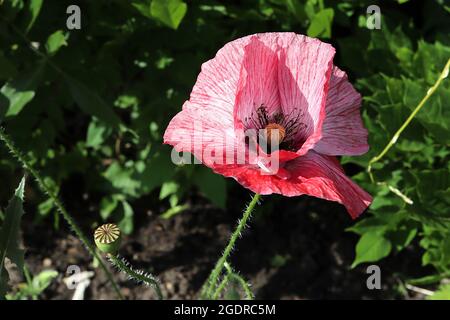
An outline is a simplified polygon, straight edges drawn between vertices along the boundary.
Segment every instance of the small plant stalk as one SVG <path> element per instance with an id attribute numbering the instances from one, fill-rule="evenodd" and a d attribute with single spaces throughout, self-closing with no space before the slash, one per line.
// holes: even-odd
<path id="1" fill-rule="evenodd" d="M 44 182 L 44 180 L 37 171 L 14 145 L 12 141 L 5 132 L 4 128 L 0 127 L 0 140 L 2 140 L 13 156 L 17 158 L 22 165 L 36 180 L 40 188 L 52 201 L 58 211 L 70 226 L 77 236 L 87 249 L 90 254 L 98 261 L 101 268 L 105 273 L 114 290 L 119 298 L 123 300 L 123 297 L 118 286 L 114 280 L 111 273 L 106 266 L 104 262 L 97 252 L 93 245 L 84 234 L 73 218 L 65 208 L 61 201 L 51 188 Z"/>
<path id="2" fill-rule="evenodd" d="M 257 203 L 259 202 L 260 196 L 259 194 L 254 194 L 249 204 L 244 212 L 242 217 L 239 221 L 237 226 L 235 230 L 231 236 L 229 241 L 222 255 L 217 262 L 202 290 L 201 297 L 209 299 L 213 298 L 214 290 L 217 286 L 218 280 L 222 272 L 226 262 L 232 251 L 235 245 L 237 239 L 245 228 L 250 217 Z"/>
<path id="3" fill-rule="evenodd" d="M 134 280 L 139 283 L 142 283 L 153 288 L 158 296 L 158 299 L 162 300 L 163 297 L 158 280 L 152 275 L 141 270 L 135 269 L 129 262 L 119 255 L 108 254 L 109 262 L 119 270 L 127 275 L 130 279 Z"/>
<path id="4" fill-rule="evenodd" d="M 233 270 L 231 266 L 230 266 L 228 262 L 224 262 L 224 266 L 227 272 L 223 279 L 217 287 L 213 295 L 213 300 L 217 300 L 220 296 L 221 292 L 225 289 L 230 280 L 233 280 L 238 283 L 243 290 L 245 294 L 245 299 L 248 300 L 254 300 L 254 295 L 250 288 L 249 284 L 245 281 L 245 279 Z"/>
<path id="5" fill-rule="evenodd" d="M 220 295 L 222 292 L 226 287 L 229 282 L 230 278 L 231 278 L 231 274 L 226 274 L 223 279 L 217 287 L 217 288 L 214 293 L 212 299 L 215 300 L 219 299 Z"/>
<path id="6" fill-rule="evenodd" d="M 377 162 L 381 160 L 384 156 L 391 148 L 397 141 L 401 134 L 406 128 L 412 120 L 438 88 L 441 84 L 442 80 L 448 77 L 450 68 L 450 58 L 446 64 L 439 77 L 436 81 L 432 87 L 430 87 L 426 94 L 419 103 L 402 125 L 396 132 L 388 143 L 381 152 L 370 160 L 367 167 L 367 171 L 372 182 L 375 183 L 375 180 L 371 171 L 372 169 L 372 165 Z"/>
<path id="7" fill-rule="evenodd" d="M 245 298 L 248 300 L 254 300 L 254 295 L 251 289 L 250 290 L 250 286 L 244 278 L 233 270 L 233 269 L 227 261 L 224 265 L 229 275 L 230 273 L 234 279 L 239 283 L 243 290 L 245 294 Z"/>

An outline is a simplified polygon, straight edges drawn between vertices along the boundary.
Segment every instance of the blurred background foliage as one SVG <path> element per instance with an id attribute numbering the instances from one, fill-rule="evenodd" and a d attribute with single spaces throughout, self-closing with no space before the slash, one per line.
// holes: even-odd
<path id="1" fill-rule="evenodd" d="M 436 282 L 450 275 L 450 189 L 449 176 L 450 82 L 446 79 L 386 156 L 374 166 L 374 174 L 379 184 L 372 183 L 365 171 L 369 159 L 379 153 L 436 80 L 450 55 L 450 7 L 444 0 L 412 1 L 251 0 L 247 1 L 117 0 L 76 1 L 81 9 L 81 30 L 68 30 L 66 8 L 75 1 L 55 0 L 2 0 L 0 6 L 0 122 L 53 188 L 61 192 L 67 205 L 93 221 L 110 220 L 117 221 L 125 233 L 132 233 L 135 211 L 140 201 L 163 202 L 163 215 L 168 218 L 183 211 L 190 204 L 186 193 L 196 190 L 218 207 L 226 207 L 227 187 L 236 186 L 201 166 L 176 167 L 170 160 L 170 147 L 162 145 L 162 135 L 168 123 L 188 97 L 203 62 L 211 58 L 226 42 L 252 33 L 272 31 L 292 31 L 319 38 L 337 47 L 335 64 L 345 70 L 364 97 L 362 112 L 369 134 L 370 151 L 366 156 L 341 159 L 347 172 L 355 174 L 354 179 L 374 196 L 374 202 L 369 211 L 348 230 L 360 235 L 354 264 L 376 261 L 406 247 L 417 237 L 423 250 L 422 265 L 432 265 L 436 272 L 425 279 L 415 279 L 416 283 Z M 0 203 L 6 203 L 21 171 L 15 160 L 0 146 Z M 32 186 L 27 200 L 38 207 L 34 219 L 58 226 L 58 219 L 52 203 Z M 380 30 L 369 30 L 366 26 L 368 5 L 379 5 L 383 22 Z M 399 190 L 404 196 L 400 198 L 393 190 Z"/>

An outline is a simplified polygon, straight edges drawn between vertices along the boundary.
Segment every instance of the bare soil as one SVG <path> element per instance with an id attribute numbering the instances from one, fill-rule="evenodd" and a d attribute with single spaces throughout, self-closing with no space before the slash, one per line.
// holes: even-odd
<path id="1" fill-rule="evenodd" d="M 420 265 L 421 250 L 415 244 L 399 254 L 390 256 L 379 264 L 382 272 L 382 290 L 368 290 L 366 284 L 366 264 L 350 269 L 358 236 L 345 231 L 353 223 L 343 207 L 338 204 L 308 197 L 287 198 L 272 196 L 265 197 L 250 221 L 249 227 L 239 240 L 231 259 L 231 264 L 251 285 L 257 299 L 401 299 L 418 298 L 398 289 L 402 279 L 421 275 L 425 270 L 415 267 Z M 151 202 L 151 197 L 133 203 L 136 218 L 134 233 L 125 237 L 120 253 L 136 267 L 152 273 L 160 279 L 164 295 L 169 299 L 197 299 L 202 285 L 226 244 L 244 205 L 250 198 L 250 193 L 239 186 L 233 187 L 228 198 L 227 210 L 218 209 L 194 192 L 188 198 L 191 208 L 167 220 L 159 216 L 166 209 L 163 205 Z M 116 299 L 115 295 L 101 270 L 93 267 L 93 262 L 85 249 L 62 220 L 59 229 L 54 229 L 52 218 L 34 224 L 32 214 L 26 214 L 24 224 L 24 242 L 26 249 L 26 262 L 33 274 L 48 268 L 56 270 L 61 274 L 42 295 L 42 299 L 71 299 L 74 291 L 67 288 L 63 281 L 69 265 L 78 265 L 82 271 L 92 270 L 96 272 L 85 294 L 85 299 Z M 115 277 L 120 285 L 122 292 L 127 299 L 155 299 L 151 288 L 138 285 L 115 271 Z M 98 221 L 94 221 L 95 214 L 90 215 L 74 214 L 89 236 Z M 72 207 L 72 212 L 81 212 Z M 79 205 L 85 207 L 81 200 Z"/>

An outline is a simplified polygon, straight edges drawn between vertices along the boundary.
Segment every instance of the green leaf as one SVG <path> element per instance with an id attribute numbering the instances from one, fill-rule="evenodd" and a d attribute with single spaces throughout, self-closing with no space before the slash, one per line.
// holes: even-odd
<path id="1" fill-rule="evenodd" d="M 121 220 L 117 223 L 121 231 L 125 234 L 131 234 L 134 228 L 133 220 L 134 212 L 133 208 L 131 206 L 127 201 L 123 200 L 122 203 L 122 210 L 123 208 L 122 216 Z"/>
<path id="2" fill-rule="evenodd" d="M 113 108 L 106 104 L 106 102 L 96 93 L 90 90 L 86 85 L 71 77 L 66 76 L 67 82 L 72 96 L 81 110 L 87 114 L 94 116 L 103 121 L 107 124 L 114 128 L 118 128 L 121 123 L 120 118 L 114 113 Z"/>
<path id="3" fill-rule="evenodd" d="M 39 295 L 45 290 L 58 275 L 58 272 L 54 270 L 45 270 L 34 276 L 31 280 L 31 275 L 26 276 L 27 278 L 27 283 L 20 284 L 18 287 L 18 291 L 11 294 L 9 294 L 5 297 L 9 300 L 25 300 L 31 298 L 35 300 L 38 299 Z M 27 274 L 26 268 L 25 266 L 25 270 Z"/>
<path id="4" fill-rule="evenodd" d="M 419 200 L 417 204 L 423 206 L 423 210 L 431 213 L 436 216 L 449 217 L 448 209 L 450 205 L 450 174 L 448 169 L 435 169 L 431 170 L 422 170 L 417 172 L 413 172 L 413 175 L 417 181 L 416 190 Z"/>
<path id="5" fill-rule="evenodd" d="M 437 283 L 446 278 L 450 277 L 450 271 L 446 273 L 445 272 L 440 274 L 434 274 L 408 280 L 407 279 L 407 283 L 420 286 L 433 284 Z"/>
<path id="6" fill-rule="evenodd" d="M 13 77 L 17 75 L 17 70 L 13 63 L 7 58 L 5 57 L 3 52 L 0 49 L 0 79 L 8 79 Z"/>
<path id="7" fill-rule="evenodd" d="M 387 230 L 388 226 L 385 221 L 377 217 L 368 217 L 360 221 L 351 227 L 347 228 L 347 231 L 350 231 L 356 233 L 360 235 L 363 235 L 367 233 L 374 233 L 382 235 Z"/>
<path id="8" fill-rule="evenodd" d="M 390 253 L 392 245 L 391 245 L 390 241 L 385 238 L 377 232 L 370 232 L 366 233 L 361 237 L 356 246 L 356 256 L 354 261 L 351 267 L 353 268 L 359 264 L 365 262 L 372 262 L 377 261 L 385 257 Z"/>
<path id="9" fill-rule="evenodd" d="M 51 56 L 52 56 L 63 46 L 67 46 L 66 37 L 66 36 L 62 30 L 57 30 L 57 31 L 50 35 L 47 40 L 46 45 L 45 45 L 47 53 Z"/>
<path id="10" fill-rule="evenodd" d="M 428 85 L 432 85 L 437 80 L 438 76 L 444 67 L 450 55 L 450 46 L 443 44 L 439 42 L 432 43 L 428 43 L 422 40 L 418 42 L 418 48 L 412 60 L 410 73 L 413 74 L 411 78 L 420 79 L 425 79 Z M 448 82 L 448 78 L 443 81 Z"/>
<path id="11" fill-rule="evenodd" d="M 301 22 L 306 20 L 307 18 L 304 7 L 304 4 L 296 0 L 287 0 L 286 3 L 286 4 L 288 11 L 292 13 L 297 19 L 297 20 Z"/>
<path id="12" fill-rule="evenodd" d="M 398 252 L 402 250 L 409 245 L 414 238 L 417 234 L 417 229 L 412 226 L 408 224 L 397 227 L 397 229 L 386 234 L 386 236 L 390 241 L 397 251 Z"/>
<path id="13" fill-rule="evenodd" d="M 180 0 L 153 0 L 150 8 L 152 17 L 158 20 L 167 26 L 173 29 L 177 29 L 187 11 L 187 4 Z"/>
<path id="14" fill-rule="evenodd" d="M 58 275 L 58 272 L 54 270 L 45 270 L 41 272 L 40 272 L 37 276 L 33 277 L 32 284 L 32 294 L 37 295 L 41 294 L 51 283 Z"/>
<path id="15" fill-rule="evenodd" d="M 102 145 L 107 138 L 111 133 L 111 129 L 99 121 L 93 120 L 89 125 L 87 132 L 86 142 L 86 146 L 96 148 Z"/>
<path id="16" fill-rule="evenodd" d="M 150 160 L 140 162 L 139 165 L 136 165 L 136 170 L 133 176 L 133 178 L 139 181 L 140 189 L 140 193 L 147 193 L 151 192 L 155 188 L 161 186 L 164 182 L 170 180 L 174 174 L 174 170 L 175 166 L 171 161 L 169 153 L 159 152 L 152 155 Z"/>
<path id="17" fill-rule="evenodd" d="M 49 199 L 46 200 L 39 204 L 38 209 L 39 214 L 41 217 L 45 217 L 49 215 L 49 214 L 52 210 L 54 208 L 54 204 L 53 200 L 49 198 Z"/>
<path id="18" fill-rule="evenodd" d="M 24 257 L 24 250 L 19 247 L 19 238 L 21 217 L 24 213 L 23 209 L 23 205 L 25 181 L 25 176 L 21 181 L 5 212 L 5 217 L 0 232 L 0 299 L 3 298 L 7 290 L 9 277 L 6 269 L 4 265 L 6 257 L 7 258 L 18 267 L 19 271 L 23 269 Z"/>
<path id="19" fill-rule="evenodd" d="M 0 121 L 5 114 L 8 117 L 17 115 L 35 96 L 35 92 L 45 68 L 45 62 L 41 62 L 35 69 L 29 72 L 18 75 L 18 77 L 7 82 L 3 86 L 0 90 Z"/>
<path id="20" fill-rule="evenodd" d="M 164 219 L 169 219 L 178 214 L 184 211 L 189 208 L 189 205 L 187 204 L 183 204 L 185 205 L 178 205 L 170 208 L 161 214 L 160 217 Z"/>
<path id="21" fill-rule="evenodd" d="M 166 181 L 168 182 L 164 182 L 162 186 L 160 191 L 159 200 L 162 200 L 171 195 L 176 193 L 179 189 L 179 187 L 180 187 L 178 183 L 174 181 Z"/>
<path id="22" fill-rule="evenodd" d="M 43 0 L 29 0 L 26 9 L 26 19 L 27 21 L 25 29 L 26 33 L 31 30 L 33 26 L 35 21 L 40 13 L 43 2 Z"/>
<path id="23" fill-rule="evenodd" d="M 209 168 L 199 167 L 195 174 L 194 180 L 196 185 L 197 185 L 202 193 L 216 205 L 221 208 L 225 208 L 227 191 L 226 190 L 226 180 L 221 176 L 212 172 Z"/>
<path id="24" fill-rule="evenodd" d="M 436 139 L 444 144 L 450 143 L 449 130 L 450 132 L 450 123 L 448 120 L 450 116 L 450 112 L 446 106 L 446 101 L 449 101 L 450 97 L 450 89 L 446 88 L 445 82 L 429 100 L 422 110 L 417 114 L 416 118 Z M 404 104 L 412 111 L 426 93 L 428 89 L 424 84 L 421 84 L 409 79 L 403 79 L 403 85 L 404 89 L 403 98 Z"/>
<path id="25" fill-rule="evenodd" d="M 331 8 L 327 8 L 318 12 L 313 18 L 310 25 L 307 30 L 307 35 L 311 37 L 331 38 L 331 28 L 333 20 L 334 14 L 334 10 Z"/>
<path id="26" fill-rule="evenodd" d="M 103 197 L 100 203 L 100 215 L 105 222 L 111 215 L 117 207 L 119 202 L 118 196 L 114 196 Z"/>
<path id="27" fill-rule="evenodd" d="M 288 255 L 285 255 L 277 254 L 271 258 L 270 261 L 270 265 L 275 268 L 280 268 L 286 265 L 286 263 L 292 258 Z"/>
<path id="28" fill-rule="evenodd" d="M 133 168 L 125 167 L 121 166 L 118 162 L 113 162 L 104 173 L 104 177 L 108 180 L 117 191 L 127 195 L 133 196 L 137 196 L 138 189 L 140 186 L 139 180 L 133 178 L 134 172 Z"/>
<path id="29" fill-rule="evenodd" d="M 440 286 L 438 290 L 432 295 L 426 298 L 429 300 L 450 300 L 450 284 L 445 284 L 441 286 Z"/>
<path id="30" fill-rule="evenodd" d="M 151 2 L 150 0 L 133 0 L 132 2 L 131 0 L 131 5 L 136 9 L 143 15 L 149 18 L 152 18 L 150 10 L 150 6 Z"/>

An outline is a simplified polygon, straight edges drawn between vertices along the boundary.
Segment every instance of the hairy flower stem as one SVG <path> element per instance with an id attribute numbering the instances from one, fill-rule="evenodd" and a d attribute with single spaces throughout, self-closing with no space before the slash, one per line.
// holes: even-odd
<path id="1" fill-rule="evenodd" d="M 236 241 L 246 226 L 249 218 L 260 198 L 260 194 L 255 194 L 244 212 L 242 217 L 239 221 L 237 226 L 235 230 L 231 236 L 229 242 L 226 247 L 222 255 L 217 262 L 202 290 L 201 296 L 202 298 L 211 299 L 219 278 L 223 270 L 224 266 L 234 247 Z"/>
<path id="2" fill-rule="evenodd" d="M 426 94 L 419 103 L 402 125 L 396 132 L 393 136 L 389 142 L 381 152 L 370 160 L 367 167 L 367 171 L 372 182 L 372 183 L 376 182 L 371 171 L 372 169 L 372 165 L 382 159 L 383 157 L 397 141 L 401 134 L 420 110 L 434 93 L 440 85 L 443 79 L 444 79 L 449 75 L 450 65 L 450 58 L 446 64 L 439 77 L 436 81 L 434 85 L 430 87 Z"/>
<path id="3" fill-rule="evenodd" d="M 217 300 L 219 297 L 221 293 L 226 287 L 226 285 L 231 281 L 229 280 L 233 280 L 239 284 L 243 290 L 244 291 L 246 300 L 252 300 L 254 299 L 254 295 L 250 288 L 249 284 L 238 274 L 237 274 L 227 262 L 226 263 L 225 261 L 224 266 L 227 272 L 220 284 L 217 287 L 213 295 L 213 300 Z"/>
<path id="4" fill-rule="evenodd" d="M 153 288 L 158 296 L 158 299 L 162 300 L 163 296 L 157 279 L 152 275 L 141 270 L 136 269 L 132 267 L 130 263 L 123 258 L 117 255 L 108 254 L 108 258 L 113 265 L 121 271 L 125 273 L 129 278 L 134 280 L 139 283 L 143 283 Z"/>
<path id="5" fill-rule="evenodd" d="M 38 172 L 18 149 L 14 145 L 12 141 L 5 132 L 4 128 L 0 126 L 0 140 L 2 140 L 13 156 L 17 158 L 22 165 L 36 180 L 41 190 L 50 198 L 60 214 L 61 214 L 91 255 L 98 261 L 101 268 L 105 273 L 109 281 L 112 285 L 117 295 L 121 300 L 123 297 L 116 282 L 115 282 L 111 273 L 106 266 L 104 262 L 97 252 L 94 245 L 92 244 L 84 234 L 73 218 L 65 208 L 55 192 L 46 184 Z"/>
<path id="6" fill-rule="evenodd" d="M 217 288 L 214 293 L 212 298 L 213 300 L 217 300 L 222 292 L 226 287 L 229 282 L 230 278 L 231 278 L 231 274 L 227 274 L 220 283 L 217 287 Z"/>
<path id="7" fill-rule="evenodd" d="M 244 278 L 234 271 L 230 265 L 226 262 L 224 265 L 228 273 L 231 274 L 234 279 L 239 283 L 243 290 L 245 294 L 247 300 L 254 300 L 254 295 L 251 289 L 250 290 L 250 286 Z"/>

